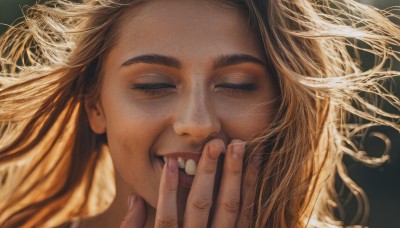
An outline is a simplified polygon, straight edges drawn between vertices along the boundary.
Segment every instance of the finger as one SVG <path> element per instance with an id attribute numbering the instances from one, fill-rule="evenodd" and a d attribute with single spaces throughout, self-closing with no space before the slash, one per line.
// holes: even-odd
<path id="1" fill-rule="evenodd" d="M 122 222 L 120 227 L 123 228 L 142 228 L 145 226 L 146 220 L 146 213 L 145 204 L 144 200 L 140 197 L 136 196 L 130 196 L 128 200 L 128 210 L 127 214 Z"/>
<path id="2" fill-rule="evenodd" d="M 178 178 L 178 164 L 176 160 L 172 158 L 169 158 L 164 166 L 160 183 L 160 187 L 158 200 L 155 224 L 155 228 L 161 228 L 166 227 L 171 228 L 178 227 L 177 206 L 177 200 Z"/>
<path id="3" fill-rule="evenodd" d="M 196 171 L 191 190 L 190 191 L 186 205 L 186 209 L 184 217 L 184 227 L 189 227 L 195 224 L 195 227 L 206 227 L 211 206 L 212 206 L 212 202 L 214 183 L 216 171 L 217 170 L 218 158 L 221 153 L 225 147 L 223 141 L 219 139 L 215 139 L 208 142 L 204 148 Z"/>
<path id="4" fill-rule="evenodd" d="M 221 186 L 218 195 L 216 210 L 212 224 L 212 227 L 234 227 L 236 223 L 238 213 L 240 204 L 240 200 L 241 184 L 242 175 L 243 157 L 245 147 L 245 143 L 240 140 L 233 140 L 229 146 L 225 155 L 225 158 L 221 183 Z"/>
<path id="5" fill-rule="evenodd" d="M 256 186 L 257 176 L 260 165 L 259 158 L 255 155 L 248 166 L 245 176 L 243 180 L 241 195 L 242 199 L 242 205 L 241 210 L 239 215 L 239 219 L 237 227 L 241 228 L 245 228 L 250 227 L 250 222 L 252 219 L 256 190 Z"/>

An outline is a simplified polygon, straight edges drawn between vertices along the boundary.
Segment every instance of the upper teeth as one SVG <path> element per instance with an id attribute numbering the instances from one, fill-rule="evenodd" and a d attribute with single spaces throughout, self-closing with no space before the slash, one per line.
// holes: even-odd
<path id="1" fill-rule="evenodd" d="M 183 158 L 179 157 L 178 158 L 177 162 L 178 160 L 178 164 L 179 168 L 184 169 L 185 167 L 185 162 Z"/>
<path id="2" fill-rule="evenodd" d="M 186 161 L 185 168 L 185 172 L 189 175 L 195 175 L 197 166 L 195 161 L 191 159 L 189 159 Z"/>
<path id="3" fill-rule="evenodd" d="M 185 161 L 182 157 L 178 157 L 177 161 L 178 163 L 179 168 L 184 170 L 186 174 L 191 175 L 195 175 L 196 170 L 197 166 L 195 160 L 191 159 L 189 159 Z M 163 158 L 165 163 L 166 160 L 165 155 Z"/>

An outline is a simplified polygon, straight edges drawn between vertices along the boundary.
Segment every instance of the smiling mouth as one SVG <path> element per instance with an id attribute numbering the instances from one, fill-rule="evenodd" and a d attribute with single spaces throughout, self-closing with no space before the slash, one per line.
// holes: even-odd
<path id="1" fill-rule="evenodd" d="M 179 169 L 184 172 L 188 175 L 190 176 L 194 176 L 196 172 L 199 159 L 200 156 L 198 155 L 188 154 L 190 155 L 181 154 L 184 156 L 176 156 L 166 155 L 162 157 L 164 163 L 165 163 L 167 158 L 174 158 L 177 160 Z"/>
<path id="2" fill-rule="evenodd" d="M 192 185 L 197 168 L 197 164 L 199 160 L 200 156 L 200 155 L 191 154 L 187 153 L 179 153 L 179 156 L 176 154 L 167 155 L 163 156 L 158 156 L 158 159 L 162 162 L 162 166 L 164 166 L 166 162 L 166 159 L 170 158 L 174 158 L 178 161 L 179 173 L 179 187 L 185 188 L 186 189 L 190 189 Z"/>
<path id="3" fill-rule="evenodd" d="M 167 158 L 173 158 L 177 160 L 179 168 L 179 182 L 178 186 L 186 189 L 190 189 L 193 183 L 197 168 L 200 158 L 200 154 L 186 153 L 181 153 L 177 154 L 173 154 L 162 156 L 156 156 L 162 163 L 162 167 L 164 166 Z M 216 173 L 214 186 L 215 186 L 214 190 L 219 189 L 219 184 L 222 173 L 222 169 L 224 158 L 224 154 L 221 155 L 218 162 L 217 172 Z"/>

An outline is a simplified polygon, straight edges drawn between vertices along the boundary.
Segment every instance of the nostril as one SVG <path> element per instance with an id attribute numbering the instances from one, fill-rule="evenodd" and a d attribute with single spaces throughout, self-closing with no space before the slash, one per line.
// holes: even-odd
<path id="1" fill-rule="evenodd" d="M 202 128 L 204 129 L 198 128 L 187 128 L 183 131 L 176 131 L 176 135 L 181 137 L 189 141 L 193 144 L 197 145 L 201 145 L 209 141 L 214 138 L 218 137 L 221 133 L 219 129 L 208 129 Z"/>
<path id="2" fill-rule="evenodd" d="M 178 136 L 183 136 L 187 138 L 193 138 L 193 140 L 197 142 L 201 142 L 208 138 L 212 138 L 219 134 L 221 130 L 221 124 L 219 118 L 215 115 L 209 112 L 205 111 L 199 111 L 195 114 L 191 114 L 192 110 L 187 112 L 180 113 L 173 126 L 174 131 Z"/>

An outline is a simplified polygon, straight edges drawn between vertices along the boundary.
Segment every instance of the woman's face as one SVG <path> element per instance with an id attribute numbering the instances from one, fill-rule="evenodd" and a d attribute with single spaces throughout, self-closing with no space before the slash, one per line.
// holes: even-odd
<path id="1" fill-rule="evenodd" d="M 111 154 L 117 172 L 135 193 L 143 197 L 152 207 L 156 207 L 163 162 L 161 157 L 173 154 L 187 160 L 192 155 L 200 155 L 205 143 L 214 138 L 221 138 L 226 145 L 233 139 L 248 140 L 268 127 L 273 111 L 272 101 L 276 98 L 277 86 L 273 84 L 270 73 L 265 66 L 263 48 L 248 27 L 248 19 L 235 8 L 202 1 L 160 1 L 148 1 L 138 9 L 127 11 L 118 29 L 119 36 L 103 62 L 102 83 L 99 100 L 94 109 L 87 109 L 92 129 L 97 133 L 106 133 Z"/>

